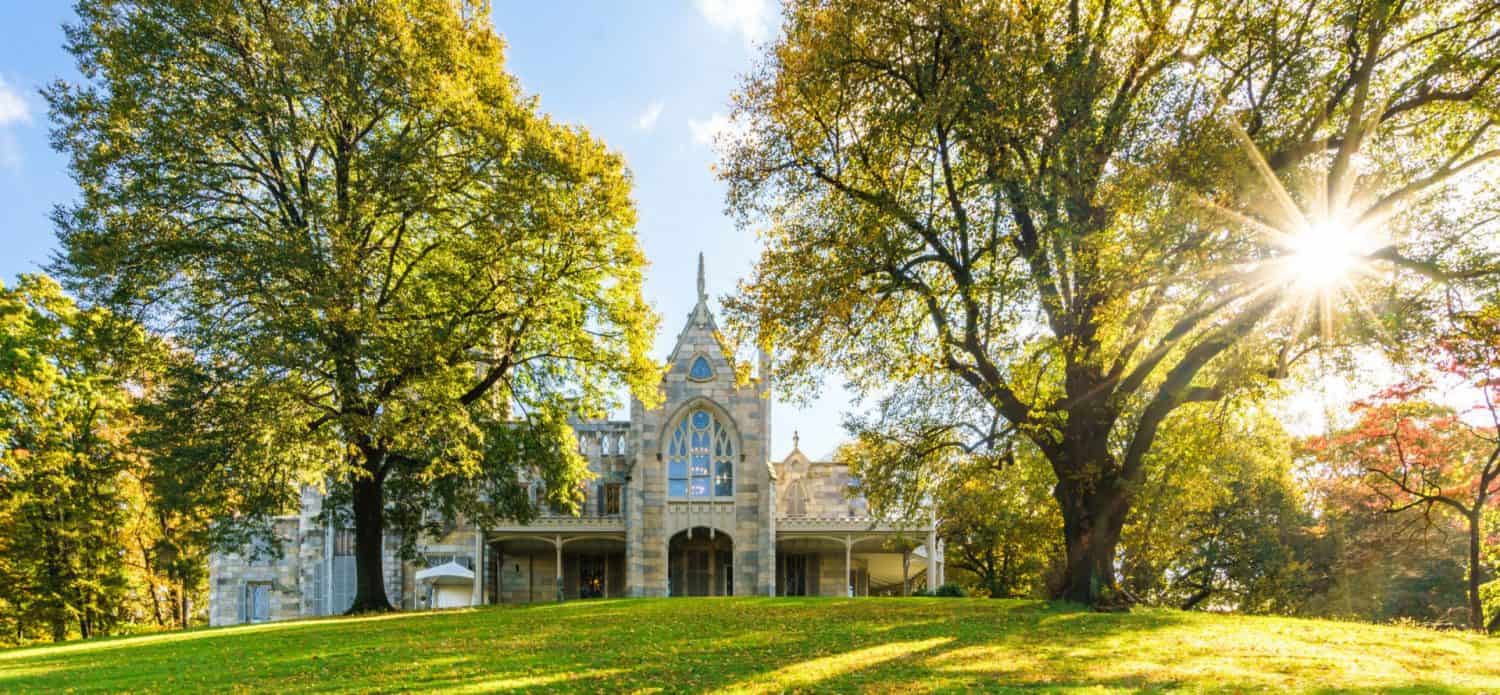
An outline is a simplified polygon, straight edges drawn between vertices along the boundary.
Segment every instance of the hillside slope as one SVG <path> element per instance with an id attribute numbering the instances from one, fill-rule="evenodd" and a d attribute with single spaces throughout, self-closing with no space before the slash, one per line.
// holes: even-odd
<path id="1" fill-rule="evenodd" d="M 75 643 L 0 652 L 0 691 L 75 692 L 114 691 L 442 691 L 471 693 L 525 690 L 629 691 L 633 690 L 775 692 L 786 690 L 849 691 L 1009 690 L 1031 692 L 1283 692 L 1500 692 L 1500 641 L 1466 634 L 1321 621 L 1227 616 L 1144 610 L 1122 615 L 1073 612 L 1038 602 L 971 599 L 796 599 L 740 598 L 596 601 L 360 618 L 325 619 Z"/>

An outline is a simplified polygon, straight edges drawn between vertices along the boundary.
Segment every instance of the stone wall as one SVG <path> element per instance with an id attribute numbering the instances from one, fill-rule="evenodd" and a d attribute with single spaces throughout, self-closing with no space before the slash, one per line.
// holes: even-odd
<path id="1" fill-rule="evenodd" d="M 776 493 L 781 510 L 793 510 L 793 496 L 801 494 L 803 502 L 803 512 L 800 516 L 829 518 L 852 517 L 866 517 L 869 513 L 868 504 L 862 497 L 852 493 L 853 477 L 846 466 L 832 462 L 811 461 L 798 449 L 776 466 L 778 474 Z"/>
<path id="2" fill-rule="evenodd" d="M 841 553 L 823 553 L 818 556 L 818 596 L 843 597 L 848 595 L 848 583 L 844 570 L 845 556 Z"/>
<path id="3" fill-rule="evenodd" d="M 291 541 L 300 537 L 297 517 L 283 517 L 275 520 L 274 526 L 279 555 L 274 553 L 268 557 L 251 557 L 248 549 L 240 553 L 213 554 L 209 557 L 210 625 L 225 625 L 247 622 L 247 605 L 245 593 L 251 585 L 264 583 L 270 585 L 269 620 L 282 620 L 298 617 L 302 614 L 301 563 L 297 545 Z"/>
<path id="4" fill-rule="evenodd" d="M 327 555 L 331 550 L 331 539 L 326 528 L 314 520 L 322 510 L 323 495 L 311 487 L 303 490 L 299 515 L 278 517 L 274 522 L 279 554 L 266 559 L 251 558 L 248 549 L 237 552 L 216 552 L 209 555 L 209 625 L 239 624 L 248 621 L 246 594 L 252 584 L 270 583 L 270 620 L 274 621 L 327 614 L 328 572 Z M 405 571 L 398 557 L 399 537 L 386 533 L 383 552 L 383 568 L 388 599 L 395 605 L 403 606 Z"/>

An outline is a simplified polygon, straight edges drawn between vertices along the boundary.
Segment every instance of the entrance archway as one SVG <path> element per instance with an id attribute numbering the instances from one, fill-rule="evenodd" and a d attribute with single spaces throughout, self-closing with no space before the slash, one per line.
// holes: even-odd
<path id="1" fill-rule="evenodd" d="M 695 527 L 675 534 L 669 541 L 669 560 L 668 591 L 670 596 L 720 596 L 733 594 L 733 539 L 721 530 L 704 527 Z"/>

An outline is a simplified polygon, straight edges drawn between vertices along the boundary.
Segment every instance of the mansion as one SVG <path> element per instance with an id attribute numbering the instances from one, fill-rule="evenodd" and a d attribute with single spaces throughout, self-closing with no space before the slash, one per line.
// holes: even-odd
<path id="1" fill-rule="evenodd" d="M 415 609 L 612 597 L 739 595 L 856 596 L 906 593 L 917 585 L 940 586 L 944 567 L 933 518 L 919 525 L 897 526 L 870 516 L 866 502 L 853 493 L 850 473 L 843 465 L 810 459 L 796 447 L 780 461 L 771 459 L 771 402 L 766 359 L 761 357 L 758 377 L 738 383 L 733 357 L 721 340 L 708 304 L 700 255 L 697 301 L 672 350 L 662 384 L 664 403 L 653 410 L 632 401 L 629 420 L 577 422 L 577 437 L 594 475 L 579 515 L 542 511 L 534 521 L 480 529 L 460 522 L 441 538 L 422 538 L 415 561 L 399 560 L 396 539 L 386 537 L 385 582 L 393 605 Z M 215 553 L 210 559 L 210 623 L 216 625 L 338 614 L 352 604 L 355 582 L 352 530 L 326 527 L 317 521 L 323 502 L 320 492 L 306 489 L 299 514 L 276 519 L 280 552 Z"/>

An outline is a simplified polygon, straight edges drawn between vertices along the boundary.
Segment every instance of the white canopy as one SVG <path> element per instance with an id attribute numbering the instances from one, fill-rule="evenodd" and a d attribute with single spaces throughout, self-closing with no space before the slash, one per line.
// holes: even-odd
<path id="1" fill-rule="evenodd" d="M 455 562 L 450 561 L 444 564 L 422 570 L 416 573 L 415 578 L 417 582 L 448 583 L 472 582 L 475 576 L 472 571 Z"/>

